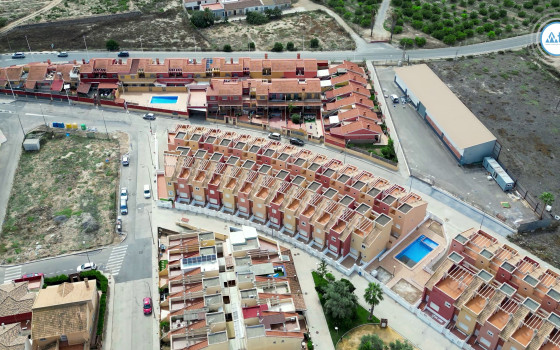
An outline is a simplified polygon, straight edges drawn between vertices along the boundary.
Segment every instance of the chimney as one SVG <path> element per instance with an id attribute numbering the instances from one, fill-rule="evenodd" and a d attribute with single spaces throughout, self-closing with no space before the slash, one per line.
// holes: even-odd
<path id="1" fill-rule="evenodd" d="M 122 64 L 122 59 L 119 59 L 118 62 L 120 64 Z"/>
<path id="2" fill-rule="evenodd" d="M 197 64 L 197 61 L 195 57 L 193 60 L 194 65 L 195 64 Z"/>
<path id="3" fill-rule="evenodd" d="M 297 53 L 297 59 L 300 59 L 300 53 Z"/>
<path id="4" fill-rule="evenodd" d="M 363 99 L 361 97 L 359 101 L 360 101 L 361 104 L 363 101 Z"/>
<path id="5" fill-rule="evenodd" d="M 268 53 L 265 53 L 265 59 L 268 59 Z"/>
<path id="6" fill-rule="evenodd" d="M 88 288 L 89 290 L 89 283 L 88 278 L 84 278 L 84 281 L 87 289 Z"/>
<path id="7" fill-rule="evenodd" d="M 2 328 L 4 331 L 5 327 L 5 323 L 0 324 L 2 325 Z"/>
<path id="8" fill-rule="evenodd" d="M 51 60 L 49 59 L 48 58 L 47 62 L 50 66 L 51 63 Z"/>
<path id="9" fill-rule="evenodd" d="M 233 64 L 233 58 L 230 58 L 230 63 Z"/>
<path id="10" fill-rule="evenodd" d="M 72 63 L 77 64 L 77 61 L 75 60 L 72 61 L 74 62 Z"/>
<path id="11" fill-rule="evenodd" d="M 160 64 L 159 58 L 156 58 L 156 64 L 160 65 L 158 64 Z"/>
<path id="12" fill-rule="evenodd" d="M 85 59 L 82 59 L 82 63 L 85 64 Z"/>
<path id="13" fill-rule="evenodd" d="M 370 129 L 370 124 L 367 124 L 367 129 Z"/>

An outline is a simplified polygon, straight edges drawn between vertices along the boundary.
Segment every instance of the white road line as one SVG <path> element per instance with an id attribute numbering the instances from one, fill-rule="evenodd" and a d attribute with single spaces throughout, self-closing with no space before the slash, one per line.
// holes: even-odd
<path id="1" fill-rule="evenodd" d="M 113 248 L 107 263 L 104 267 L 104 271 L 110 271 L 113 276 L 118 275 L 127 252 L 128 245 L 123 245 L 125 246 L 121 246 Z"/>
<path id="2" fill-rule="evenodd" d="M 14 279 L 21 277 L 21 273 L 22 267 L 21 265 L 19 266 L 15 266 L 8 268 L 5 270 L 4 279 L 4 283 L 7 283 Z"/>

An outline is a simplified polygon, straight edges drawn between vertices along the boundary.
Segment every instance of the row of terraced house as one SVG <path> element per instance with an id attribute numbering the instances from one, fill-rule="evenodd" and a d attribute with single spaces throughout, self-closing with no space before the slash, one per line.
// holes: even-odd
<path id="1" fill-rule="evenodd" d="M 498 350 L 560 350 L 560 275 L 505 244 L 499 244 L 495 238 L 481 230 L 471 229 L 458 235 L 452 240 L 448 256 L 437 269 L 426 285 L 420 306 L 431 318 L 450 330 L 458 337 L 475 349 Z"/>
<path id="2" fill-rule="evenodd" d="M 352 256 L 360 263 L 368 263 L 393 246 L 422 223 L 427 215 L 427 204 L 419 195 L 407 191 L 402 187 L 358 168 L 310 151 L 260 137 L 253 137 L 232 132 L 187 125 L 179 125 L 168 134 L 168 150 L 164 152 L 164 168 L 158 176 L 158 194 L 160 199 L 167 199 L 177 203 L 205 206 L 265 224 L 309 244 L 336 257 Z"/>
<path id="3" fill-rule="evenodd" d="M 200 60 L 184 58 L 157 60 L 146 58 L 134 58 L 126 60 L 107 58 L 94 58 L 87 62 L 53 63 L 49 61 L 9 67 L 0 69 L 0 87 L 8 94 L 13 92 L 40 93 L 52 99 L 61 99 L 78 97 L 91 98 L 127 108 L 142 104 L 130 95 L 145 93 L 183 95 L 175 111 L 182 111 L 182 115 L 199 115 L 218 119 L 234 124 L 238 119 L 266 124 L 275 119 L 284 123 L 277 127 L 287 127 L 292 114 L 299 114 L 302 120 L 319 120 L 314 136 L 320 138 L 324 136 L 332 143 L 343 147 L 346 142 L 381 142 L 384 136 L 381 126 L 383 118 L 379 108 L 373 103 L 367 76 L 363 68 L 354 63 L 346 61 L 330 67 L 328 61 L 299 58 L 294 59 L 260 59 L 240 58 L 236 60 L 221 58 L 207 58 Z M 149 103 L 142 108 L 155 107 Z"/>

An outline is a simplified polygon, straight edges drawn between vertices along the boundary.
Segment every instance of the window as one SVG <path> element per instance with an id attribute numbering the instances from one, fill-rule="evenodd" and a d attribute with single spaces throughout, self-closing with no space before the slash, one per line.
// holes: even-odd
<path id="1" fill-rule="evenodd" d="M 169 196 L 173 196 L 173 191 L 169 191 L 168 194 Z"/>
<path id="2" fill-rule="evenodd" d="M 445 306 L 448 308 L 452 307 L 450 306 L 452 305 L 448 302 L 445 302 Z"/>
<path id="3" fill-rule="evenodd" d="M 210 190 L 210 194 L 215 194 L 215 191 L 214 190 Z"/>
<path id="4" fill-rule="evenodd" d="M 366 249 L 366 246 L 363 244 L 361 245 L 362 249 Z"/>
<path id="5" fill-rule="evenodd" d="M 301 222 L 302 226 L 306 226 L 306 222 L 304 221 Z"/>
<path id="6" fill-rule="evenodd" d="M 198 191 L 201 189 L 199 187 L 195 187 L 195 190 Z"/>
<path id="7" fill-rule="evenodd" d="M 438 312 L 439 310 L 439 306 L 433 302 L 430 303 L 430 308 L 435 311 Z"/>
<path id="8" fill-rule="evenodd" d="M 333 236 L 331 239 L 332 239 L 332 241 L 336 242 L 337 238 L 336 240 L 336 237 Z"/>
<path id="9" fill-rule="evenodd" d="M 184 188 L 184 184 L 180 184 L 179 186 L 180 188 Z"/>
<path id="10" fill-rule="evenodd" d="M 321 233 L 321 229 L 315 229 L 316 234 L 317 233 Z"/>
<path id="11" fill-rule="evenodd" d="M 286 216 L 287 219 L 290 219 L 293 218 L 289 215 Z"/>
<path id="12" fill-rule="evenodd" d="M 216 100 L 216 96 L 210 96 L 210 100 L 215 101 Z"/>
<path id="13" fill-rule="evenodd" d="M 275 214 L 277 213 L 276 209 L 272 209 L 272 213 Z"/>
<path id="14" fill-rule="evenodd" d="M 245 202 L 245 199 L 244 198 L 240 198 L 240 202 L 243 203 Z"/>
<path id="15" fill-rule="evenodd" d="M 487 331 L 487 334 L 492 337 L 494 336 L 493 332 L 489 331 Z"/>
<path id="16" fill-rule="evenodd" d="M 470 321 L 472 320 L 470 319 L 472 319 L 469 315 L 465 314 L 465 320 Z"/>
<path id="17" fill-rule="evenodd" d="M 225 194 L 225 198 L 230 198 L 230 194 Z"/>
<path id="18" fill-rule="evenodd" d="M 172 183 L 170 182 L 167 183 L 168 186 L 172 186 Z"/>
<path id="19" fill-rule="evenodd" d="M 258 208 L 262 208 L 262 204 L 258 204 L 257 206 Z"/>

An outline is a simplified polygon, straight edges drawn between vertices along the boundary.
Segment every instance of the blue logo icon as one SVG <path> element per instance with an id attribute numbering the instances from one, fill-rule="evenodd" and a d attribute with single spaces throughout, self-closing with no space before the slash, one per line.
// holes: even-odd
<path id="1" fill-rule="evenodd" d="M 560 56 L 560 22 L 556 21 L 550 23 L 546 26 L 543 29 L 540 36 L 540 42 L 541 46 L 545 52 L 551 55 L 556 56 Z"/>

